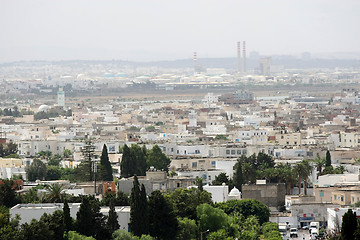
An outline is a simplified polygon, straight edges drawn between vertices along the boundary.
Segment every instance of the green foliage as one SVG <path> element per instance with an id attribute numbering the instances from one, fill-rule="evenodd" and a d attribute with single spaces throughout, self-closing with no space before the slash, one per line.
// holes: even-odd
<path id="1" fill-rule="evenodd" d="M 18 151 L 18 147 L 17 144 L 10 142 L 6 144 L 0 144 L 0 157 L 4 157 L 17 156 Z"/>
<path id="2" fill-rule="evenodd" d="M 131 162 L 130 148 L 125 144 L 122 149 L 122 158 L 120 167 L 121 169 L 121 176 L 126 178 L 132 176 L 133 176 L 134 172 L 134 164 L 135 163 Z"/>
<path id="3" fill-rule="evenodd" d="M 226 214 L 236 214 L 236 213 L 240 214 L 246 218 L 250 217 L 251 216 L 256 216 L 261 224 L 262 224 L 269 221 L 270 213 L 270 211 L 268 207 L 259 201 L 257 200 L 251 199 L 247 200 L 246 199 L 242 200 L 230 200 L 226 202 L 222 202 L 218 203 L 215 204 L 216 207 L 223 210 Z"/>
<path id="4" fill-rule="evenodd" d="M 210 232 L 214 232 L 221 229 L 225 229 L 229 223 L 229 219 L 226 213 L 222 210 L 218 208 L 215 208 L 208 204 L 202 204 L 198 206 L 196 210 L 197 214 L 197 218 L 199 222 L 199 225 L 200 231 L 205 231 L 209 230 Z"/>
<path id="5" fill-rule="evenodd" d="M 117 213 L 115 211 L 114 199 L 111 199 L 110 202 L 109 213 L 107 221 L 107 227 L 109 230 L 111 234 L 118 229 L 119 229 L 120 226 L 119 226 Z"/>
<path id="6" fill-rule="evenodd" d="M 46 197 L 47 198 L 49 202 L 56 203 L 62 202 L 62 197 L 63 186 L 58 183 L 50 185 L 48 185 L 44 188 L 47 190 Z"/>
<path id="7" fill-rule="evenodd" d="M 54 154 L 56 155 L 50 157 L 47 161 L 48 165 L 51 166 L 57 166 L 57 167 L 59 166 L 61 161 L 63 160 L 61 155 L 57 154 Z"/>
<path id="8" fill-rule="evenodd" d="M 331 157 L 330 152 L 328 149 L 326 153 L 325 163 L 325 167 L 327 167 L 331 166 Z"/>
<path id="9" fill-rule="evenodd" d="M 149 152 L 147 158 L 147 164 L 148 168 L 152 166 L 156 168 L 155 169 L 159 170 L 163 170 L 167 172 L 171 161 L 169 157 L 168 158 L 156 144 Z"/>
<path id="10" fill-rule="evenodd" d="M 91 138 L 87 138 L 89 139 L 85 139 L 85 141 L 81 152 L 82 152 L 83 159 L 80 165 L 76 168 L 75 173 L 76 177 L 77 175 L 77 180 L 84 181 L 93 181 L 93 177 L 92 162 L 95 158 L 95 147 Z"/>
<path id="11" fill-rule="evenodd" d="M 96 240 L 92 237 L 90 237 L 83 235 L 82 235 L 74 231 L 69 231 L 64 234 L 64 240 Z"/>
<path id="12" fill-rule="evenodd" d="M 61 168 L 57 166 L 48 166 L 47 169 L 46 180 L 59 180 L 61 177 Z"/>
<path id="13" fill-rule="evenodd" d="M 101 180 L 107 181 L 111 181 L 113 180 L 112 169 L 111 163 L 110 163 L 108 155 L 107 146 L 104 144 L 102 151 L 102 154 L 100 160 L 100 176 Z"/>
<path id="14" fill-rule="evenodd" d="M 227 136 L 225 135 L 218 134 L 217 136 L 216 134 L 215 140 L 228 140 Z"/>
<path id="15" fill-rule="evenodd" d="M 118 230 L 114 232 L 112 236 L 114 240 L 154 240 L 154 238 L 149 235 L 142 235 L 140 238 L 136 236 L 134 236 L 130 233 L 124 230 Z"/>
<path id="16" fill-rule="evenodd" d="M 357 217 L 356 216 L 356 212 L 354 212 L 350 209 L 348 209 L 348 211 L 343 215 L 341 229 L 341 235 L 342 239 L 351 240 L 355 239 L 354 238 L 354 234 L 358 225 Z"/>
<path id="17" fill-rule="evenodd" d="M 307 195 L 307 184 L 308 178 L 311 173 L 313 168 L 308 160 L 303 160 L 299 163 L 297 163 L 293 170 L 293 174 L 298 178 L 299 190 L 299 194 L 301 191 L 301 185 L 302 179 L 304 182 L 304 194 Z"/>
<path id="18" fill-rule="evenodd" d="M 71 158 L 72 157 L 72 153 L 71 150 L 67 149 L 66 148 L 63 152 L 63 157 L 66 158 Z"/>
<path id="19" fill-rule="evenodd" d="M 4 206 L 0 206 L 0 239 L 3 240 L 11 239 L 20 240 L 19 229 L 19 222 L 20 218 L 17 214 L 16 217 L 10 219 L 9 209 Z"/>
<path id="20" fill-rule="evenodd" d="M 174 213 L 179 217 L 192 219 L 196 219 L 196 207 L 203 203 L 212 204 L 211 195 L 209 192 L 205 191 L 200 191 L 199 189 L 195 188 L 186 189 L 184 188 L 181 188 L 177 189 L 173 192 L 168 194 L 167 196 L 172 204 L 174 209 Z"/>
<path id="21" fill-rule="evenodd" d="M 224 184 L 229 185 L 230 180 L 229 179 L 227 175 L 225 175 L 227 174 L 223 172 L 221 173 L 217 176 L 216 175 L 215 180 L 212 181 L 212 185 L 222 185 L 222 183 L 226 183 Z"/>
<path id="22" fill-rule="evenodd" d="M 69 231 L 73 230 L 74 222 L 74 221 L 70 214 L 70 209 L 66 197 L 64 201 L 63 211 L 63 215 L 64 231 Z"/>
<path id="23" fill-rule="evenodd" d="M 195 220 L 190 219 L 186 218 L 178 218 L 178 222 L 179 226 L 178 227 L 178 231 L 176 236 L 176 240 L 189 240 L 196 239 L 199 234 L 199 229 L 197 225 L 196 224 Z"/>
<path id="24" fill-rule="evenodd" d="M 231 238 L 227 238 L 227 234 L 228 235 L 226 231 L 224 230 L 226 229 L 220 229 L 215 232 L 209 233 L 208 237 L 205 239 L 212 240 L 218 240 L 233 239 Z M 203 234 L 205 234 L 204 232 Z"/>
<path id="25" fill-rule="evenodd" d="M 196 177 L 196 178 L 195 182 L 197 186 L 200 191 L 203 191 L 203 179 L 199 177 Z"/>
<path id="26" fill-rule="evenodd" d="M 106 227 L 106 219 L 104 215 L 100 213 L 100 206 L 98 201 L 92 196 L 85 196 L 82 200 L 79 211 L 77 213 L 77 226 L 76 230 L 81 234 L 88 236 L 92 236 L 97 239 L 110 239 L 110 234 Z"/>
<path id="27" fill-rule="evenodd" d="M 38 112 L 34 115 L 34 119 L 36 120 L 45 119 L 53 118 L 61 116 L 67 116 L 71 113 L 59 108 L 52 108 L 48 110 L 50 111 L 45 112 L 43 111 Z"/>
<path id="28" fill-rule="evenodd" d="M 6 180 L 1 180 L 0 185 L 0 206 L 6 206 L 4 207 L 10 208 L 17 204 L 19 201 L 17 195 L 16 197 L 15 188 L 15 182 L 11 180 L 5 179 Z"/>
<path id="29" fill-rule="evenodd" d="M 150 235 L 156 238 L 161 239 L 169 239 L 173 238 L 176 234 L 178 228 L 178 224 L 177 219 L 174 213 L 171 205 L 165 198 L 159 190 L 157 190 L 152 192 L 149 198 L 149 225 Z"/>
<path id="30" fill-rule="evenodd" d="M 136 174 L 134 178 L 133 187 L 131 193 L 130 204 L 131 208 L 130 213 L 130 221 L 129 225 L 132 233 L 137 236 L 140 236 L 144 234 L 148 234 L 149 232 L 149 219 L 148 206 L 145 189 L 144 185 L 142 184 L 140 190 L 140 185 L 137 177 Z"/>
<path id="31" fill-rule="evenodd" d="M 282 240 L 282 237 L 279 231 L 279 228 L 277 223 L 276 223 L 267 222 L 262 225 L 262 238 L 265 240 Z"/>
<path id="32" fill-rule="evenodd" d="M 101 200 L 101 205 L 104 206 L 108 206 L 110 205 L 110 201 L 113 200 L 115 206 L 129 206 L 129 196 L 123 192 L 122 191 L 118 191 L 117 194 L 111 193 L 106 193 L 102 201 Z"/>
<path id="33" fill-rule="evenodd" d="M 146 129 L 147 132 L 154 132 L 156 130 L 154 126 L 147 126 Z"/>
<path id="34" fill-rule="evenodd" d="M 26 167 L 26 171 L 27 175 L 29 181 L 34 181 L 38 179 L 41 180 L 45 180 L 47 172 L 47 167 L 45 163 L 44 163 L 40 160 L 36 158 L 35 158 L 31 164 L 30 165 Z"/>

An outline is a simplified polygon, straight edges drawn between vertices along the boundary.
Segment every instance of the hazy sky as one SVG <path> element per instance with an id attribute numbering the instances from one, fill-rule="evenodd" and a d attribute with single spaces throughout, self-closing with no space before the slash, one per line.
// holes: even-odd
<path id="1" fill-rule="evenodd" d="M 0 62 L 23 60 L 105 59 L 115 59 L 140 61 L 159 60 L 171 60 L 181 58 L 191 58 L 194 51 L 198 52 L 198 57 L 236 57 L 236 42 L 246 40 L 248 52 L 255 50 L 263 54 L 298 54 L 305 51 L 314 53 L 327 52 L 360 52 L 360 0 L 354 0 L 157 0 L 7 0 L 0 0 Z"/>

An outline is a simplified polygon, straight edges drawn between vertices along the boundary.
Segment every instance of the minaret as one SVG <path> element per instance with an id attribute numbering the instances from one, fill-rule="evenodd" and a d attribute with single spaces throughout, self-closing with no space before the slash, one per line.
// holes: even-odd
<path id="1" fill-rule="evenodd" d="M 197 52 L 194 52 L 193 55 L 193 62 L 194 72 L 194 76 L 197 72 Z"/>
<path id="2" fill-rule="evenodd" d="M 57 105 L 64 108 L 65 106 L 65 94 L 62 87 L 60 87 L 58 92 L 57 93 Z"/>

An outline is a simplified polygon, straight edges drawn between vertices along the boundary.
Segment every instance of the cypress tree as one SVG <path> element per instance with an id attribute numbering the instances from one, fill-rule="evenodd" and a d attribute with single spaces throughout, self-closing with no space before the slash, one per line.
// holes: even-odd
<path id="1" fill-rule="evenodd" d="M 133 187 L 131 192 L 130 207 L 131 207 L 130 214 L 130 224 L 129 222 L 130 229 L 133 234 L 137 236 L 140 236 L 144 234 L 148 234 L 148 215 L 147 202 L 145 188 L 143 184 L 142 183 L 141 190 L 140 189 L 140 184 L 136 175 L 134 177 Z"/>
<path id="2" fill-rule="evenodd" d="M 92 212 L 88 197 L 84 197 L 81 204 L 78 212 L 77 213 L 77 227 L 76 231 L 83 235 L 90 236 L 94 235 L 94 224 L 92 216 Z"/>
<path id="3" fill-rule="evenodd" d="M 354 238 L 354 234 L 356 230 L 358 224 L 357 221 L 356 212 L 354 212 L 350 209 L 348 209 L 348 210 L 344 215 L 342 221 L 341 231 L 341 235 L 342 239 L 351 240 L 355 239 Z"/>
<path id="4" fill-rule="evenodd" d="M 238 160 L 234 167 L 235 173 L 234 171 L 233 182 L 235 187 L 240 191 L 242 191 L 242 185 L 244 182 L 242 170 L 242 163 L 241 159 L 238 159 Z"/>
<path id="5" fill-rule="evenodd" d="M 63 209 L 63 212 L 64 216 L 63 214 L 64 229 L 66 232 L 69 231 L 73 230 L 73 220 L 71 216 L 70 215 L 70 209 L 66 198 L 65 197 Z"/>
<path id="6" fill-rule="evenodd" d="M 331 156 L 329 150 L 327 150 L 326 154 L 326 158 L 325 167 L 327 167 L 331 166 Z"/>
<path id="7" fill-rule="evenodd" d="M 130 148 L 125 144 L 123 148 L 122 154 L 123 153 L 120 167 L 121 169 L 121 176 L 126 178 L 130 176 L 130 160 L 131 162 L 130 155 Z"/>
<path id="8" fill-rule="evenodd" d="M 178 228 L 178 222 L 176 217 L 171 206 L 167 201 L 160 191 L 156 190 L 157 191 L 152 192 L 149 198 L 150 233 L 150 235 L 158 239 L 174 239 Z"/>
<path id="9" fill-rule="evenodd" d="M 100 163 L 101 175 L 102 180 L 107 181 L 111 181 L 113 180 L 112 169 L 111 164 L 109 160 L 107 147 L 106 144 L 103 145 L 102 154 L 100 159 Z"/>
<path id="10" fill-rule="evenodd" d="M 118 222 L 118 218 L 117 214 L 115 210 L 115 201 L 113 198 L 110 200 L 109 213 L 107 223 L 107 227 L 109 230 L 111 234 L 120 227 Z"/>

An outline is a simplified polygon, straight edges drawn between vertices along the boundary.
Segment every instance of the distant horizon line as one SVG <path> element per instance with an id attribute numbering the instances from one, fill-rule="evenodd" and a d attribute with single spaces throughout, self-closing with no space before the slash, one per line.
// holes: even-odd
<path id="1" fill-rule="evenodd" d="M 111 58 L 95 59 L 80 59 L 73 58 L 69 59 L 62 59 L 54 60 L 56 59 L 51 60 L 47 59 L 18 60 L 8 61 L 0 61 L 0 64 L 9 64 L 29 62 L 63 62 L 82 61 L 86 62 L 87 61 L 97 61 L 104 62 L 115 61 L 119 62 L 140 63 L 151 63 L 164 62 L 187 61 L 192 61 L 192 58 L 187 58 L 167 59 L 148 61 L 150 60 L 128 60 Z M 360 52 L 327 52 L 321 53 L 301 52 L 304 53 L 310 53 L 310 60 L 360 60 Z M 266 57 L 287 57 L 296 58 L 301 60 L 301 56 L 293 54 L 269 54 L 265 55 L 259 54 L 259 58 Z M 197 59 L 199 62 L 203 59 L 237 59 L 237 56 L 227 57 L 202 57 Z M 353 56 L 328 56 L 333 54 L 338 55 L 342 55 L 344 54 L 349 55 Z M 255 59 L 248 56 L 247 56 L 247 59 Z M 322 55 L 329 55 L 327 56 L 320 56 Z"/>

